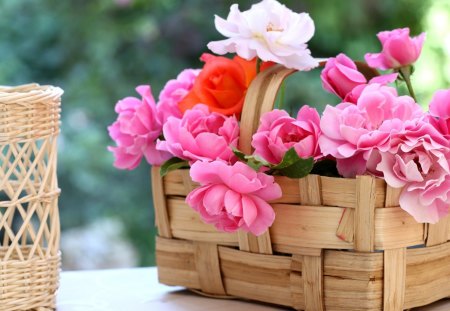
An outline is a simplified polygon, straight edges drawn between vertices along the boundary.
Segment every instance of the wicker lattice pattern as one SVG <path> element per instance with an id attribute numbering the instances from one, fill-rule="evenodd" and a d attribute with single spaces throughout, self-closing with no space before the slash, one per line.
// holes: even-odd
<path id="1" fill-rule="evenodd" d="M 60 106 L 60 98 L 63 92 L 60 88 L 30 84 L 17 87 L 0 87 L 0 310 L 46 310 L 55 308 L 55 293 L 58 287 L 60 259 L 59 246 L 60 233 L 58 207 L 58 196 L 60 191 L 58 187 L 56 171 L 57 149 L 57 137 L 59 132 Z"/>

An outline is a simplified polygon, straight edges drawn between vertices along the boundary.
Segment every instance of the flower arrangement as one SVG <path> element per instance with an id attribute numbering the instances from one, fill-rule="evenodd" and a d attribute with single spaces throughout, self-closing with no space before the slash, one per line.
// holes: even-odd
<path id="1" fill-rule="evenodd" d="M 136 169 L 143 156 L 150 165 L 160 165 L 162 176 L 171 170 L 190 167 L 191 179 L 201 185 L 187 196 L 186 201 L 206 222 L 225 232 L 232 232 L 241 229 L 259 236 L 270 227 L 276 216 L 268 201 L 281 197 L 283 191 L 272 176 L 281 175 L 299 179 L 312 172 L 349 178 L 365 174 L 383 178 L 390 187 L 401 188 L 400 207 L 413 216 L 417 222 L 435 223 L 449 212 L 450 198 L 450 90 L 438 90 L 429 105 L 429 111 L 425 113 L 417 102 L 411 81 L 413 65 L 420 56 L 425 37 L 424 33 L 412 38 L 408 28 L 380 32 L 378 36 L 383 50 L 378 53 L 366 53 L 364 62 L 356 62 L 343 54 L 324 60 L 321 79 L 324 90 L 339 97 L 342 102 L 335 106 L 327 105 L 321 117 L 314 107 L 302 106 L 295 118 L 283 110 L 276 109 L 263 115 L 251 142 L 254 152 L 247 155 L 237 149 L 239 137 L 239 120 L 248 87 L 257 74 L 276 64 L 300 71 L 313 70 L 322 62 L 312 56 L 307 44 L 314 34 L 314 23 L 307 13 L 296 13 L 275 0 L 263 0 L 242 13 L 236 4 L 232 5 L 227 19 L 216 16 L 215 27 L 226 39 L 209 43 L 208 48 L 217 55 L 204 53 L 200 59 L 205 63 L 201 69 L 184 69 L 175 80 L 168 81 L 155 103 L 150 86 L 139 86 L 136 90 L 142 98 L 128 97 L 118 102 L 115 108 L 119 118 L 107 129 L 117 146 L 108 148 L 115 156 L 114 165 L 120 169 Z M 393 84 L 406 83 L 409 95 L 400 95 Z M 233 58 L 217 56 L 235 52 Z"/>

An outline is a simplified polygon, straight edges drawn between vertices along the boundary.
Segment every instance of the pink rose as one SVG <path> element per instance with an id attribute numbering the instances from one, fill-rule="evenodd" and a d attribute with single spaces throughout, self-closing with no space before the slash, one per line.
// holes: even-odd
<path id="1" fill-rule="evenodd" d="M 378 33 L 378 37 L 382 45 L 382 49 L 381 53 L 368 53 L 365 55 L 365 59 L 369 66 L 374 68 L 378 68 L 382 70 L 399 68 L 413 64 L 417 60 L 420 55 L 425 38 L 425 32 L 416 37 L 411 38 L 409 34 L 410 32 L 409 28 L 404 28 L 402 29 L 397 29 L 390 31 L 385 31 Z"/>
<path id="2" fill-rule="evenodd" d="M 108 128 L 110 136 L 116 143 L 118 147 L 108 147 L 109 151 L 113 152 L 115 158 L 114 167 L 121 169 L 127 169 L 132 170 L 138 166 L 143 155 L 151 165 L 159 165 L 171 157 L 168 152 L 156 150 L 156 139 L 161 135 L 162 125 L 157 117 L 155 101 L 151 93 L 150 86 L 143 85 L 137 87 L 136 90 L 142 97 L 142 101 L 134 97 L 128 97 L 121 100 L 116 104 L 115 110 L 119 115 L 117 120 Z"/>
<path id="3" fill-rule="evenodd" d="M 389 147 L 391 135 L 403 129 L 405 122 L 423 116 L 422 108 L 409 96 L 398 96 L 394 88 L 377 84 L 370 84 L 364 88 L 356 104 L 342 103 L 335 107 L 327 106 L 320 122 L 322 134 L 319 140 L 319 145 L 324 156 L 331 155 L 337 159 L 339 173 L 346 177 L 353 177 L 366 172 L 366 163 L 373 148 L 384 150 Z"/>
<path id="4" fill-rule="evenodd" d="M 321 153 L 318 145 L 318 141 L 320 134 L 320 118 L 318 112 L 313 108 L 307 106 L 303 106 L 298 113 L 297 119 L 292 118 L 286 111 L 276 109 L 264 114 L 261 118 L 261 123 L 257 131 L 252 138 L 252 145 L 255 149 L 255 154 L 260 156 L 270 163 L 275 164 L 280 163 L 284 155 L 290 148 L 294 147 L 298 155 L 303 158 L 313 157 L 316 159 L 321 157 Z"/>
<path id="5" fill-rule="evenodd" d="M 404 187 L 400 197 L 400 206 L 409 213 L 419 222 L 436 223 L 439 219 L 447 214 L 450 204 L 450 170 L 449 165 L 450 155 L 449 142 L 429 124 L 424 119 L 412 122 L 400 133 L 395 134 L 390 149 L 384 152 L 376 151 L 372 154 L 371 159 L 376 158 L 376 161 L 371 160 L 372 165 L 376 165 L 376 170 L 382 173 L 382 176 L 390 186 L 398 188 Z"/>
<path id="6" fill-rule="evenodd" d="M 373 78 L 368 82 L 364 75 L 358 71 L 356 64 L 348 57 L 344 54 L 340 53 L 336 58 L 331 58 L 327 60 L 325 67 L 322 71 L 321 75 L 322 85 L 325 90 L 338 96 L 345 102 L 356 103 L 363 89 L 369 84 L 375 83 L 385 85 L 394 81 L 395 81 L 398 75 L 397 73 L 377 76 Z"/>
<path id="7" fill-rule="evenodd" d="M 232 162 L 236 159 L 231 147 L 237 147 L 239 132 L 239 125 L 235 116 L 229 117 L 214 112 L 210 113 L 207 106 L 203 105 L 197 105 L 191 110 L 187 110 L 181 120 L 174 117 L 169 117 L 163 128 L 163 133 L 166 141 L 158 141 L 157 148 L 160 150 L 169 152 L 175 156 L 183 159 L 188 160 L 192 163 L 199 160 L 210 161 L 221 159 L 225 161 Z"/>
<path id="8" fill-rule="evenodd" d="M 173 116 L 177 118 L 182 118 L 182 113 L 178 106 L 178 104 L 188 93 L 192 88 L 195 80 L 201 70 L 185 69 L 178 75 L 176 79 L 169 80 L 164 87 L 159 96 L 159 101 L 157 105 L 157 111 L 158 117 L 162 124 L 163 124 L 167 121 L 168 117 Z"/>
<path id="9" fill-rule="evenodd" d="M 327 60 L 325 67 L 322 71 L 321 75 L 322 85 L 325 90 L 336 95 L 342 99 L 344 99 L 356 86 L 368 83 L 365 77 L 361 72 L 358 71 L 355 63 L 348 57 L 342 53 L 333 58 Z"/>
<path id="10" fill-rule="evenodd" d="M 236 162 L 233 166 L 221 161 L 207 162 L 197 161 L 191 166 L 190 173 L 192 180 L 200 183 L 200 187 L 195 189 L 186 197 L 186 203 L 198 212 L 206 223 L 213 224 L 218 229 L 227 232 L 233 232 L 239 229 L 259 235 L 265 232 L 273 223 L 275 216 L 273 209 L 267 202 L 281 197 L 282 193 L 279 185 L 274 182 L 274 177 L 262 173 L 258 173 L 242 162 Z"/>
<path id="11" fill-rule="evenodd" d="M 434 125 L 449 141 L 450 139 L 450 89 L 448 90 L 440 90 L 436 91 L 430 103 L 429 107 L 430 119 L 430 123 Z"/>
<path id="12" fill-rule="evenodd" d="M 393 82 L 397 79 L 398 75 L 398 73 L 390 73 L 392 74 L 388 74 L 376 76 L 369 80 L 368 84 L 364 84 L 358 85 L 351 90 L 345 97 L 343 101 L 345 102 L 352 103 L 356 104 L 357 101 L 362 92 L 367 86 L 371 84 L 375 84 L 386 85 Z"/>

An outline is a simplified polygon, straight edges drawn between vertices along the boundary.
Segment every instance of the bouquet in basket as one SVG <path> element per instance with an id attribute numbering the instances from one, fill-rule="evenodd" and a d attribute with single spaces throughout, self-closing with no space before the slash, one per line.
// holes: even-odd
<path id="1" fill-rule="evenodd" d="M 389 186 L 402 189 L 400 197 L 400 207 L 414 217 L 417 222 L 434 223 L 449 213 L 450 195 L 450 90 L 436 90 L 426 112 L 416 100 L 412 83 L 413 66 L 420 56 L 426 34 L 412 36 L 407 28 L 381 32 L 377 35 L 381 45 L 381 52 L 364 54 L 365 62 L 356 62 L 343 54 L 327 59 L 318 59 L 312 56 L 307 44 L 314 34 L 314 22 L 307 13 L 296 13 L 275 0 L 263 0 L 242 13 L 236 4 L 232 5 L 226 19 L 216 16 L 215 23 L 216 29 L 225 39 L 208 43 L 210 52 L 200 56 L 204 68 L 183 70 L 175 79 L 168 81 L 155 102 L 150 85 L 143 85 L 135 88 L 141 98 L 129 97 L 119 100 L 115 109 L 119 117 L 108 129 L 111 137 L 117 145 L 108 149 L 115 155 L 114 165 L 120 169 L 135 169 L 144 157 L 149 164 L 160 166 L 162 176 L 175 169 L 189 168 L 191 179 L 200 185 L 186 197 L 187 204 L 200 214 L 203 221 L 214 225 L 219 230 L 230 232 L 240 229 L 258 235 L 264 233 L 272 224 L 276 216 L 269 202 L 282 196 L 282 188 L 275 182 L 274 175 L 282 175 L 292 178 L 301 178 L 311 173 L 348 178 L 366 174 L 384 179 Z M 320 70 L 323 89 L 342 99 L 338 105 L 326 107 L 321 116 L 315 108 L 304 105 L 295 116 L 282 109 L 275 109 L 262 115 L 247 151 L 243 150 L 239 135 L 246 129 L 240 128 L 246 94 L 252 82 L 260 72 L 271 70 L 276 66 L 283 66 L 297 71 Z M 395 86 L 406 84 L 409 95 L 400 95 Z"/>

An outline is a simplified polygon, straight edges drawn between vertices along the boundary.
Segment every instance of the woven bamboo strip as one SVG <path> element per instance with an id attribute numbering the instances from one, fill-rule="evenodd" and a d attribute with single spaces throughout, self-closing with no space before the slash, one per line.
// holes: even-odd
<path id="1" fill-rule="evenodd" d="M 276 219 L 270 230 L 275 250 L 283 251 L 283 246 L 290 246 L 312 248 L 352 249 L 353 245 L 341 240 L 335 235 L 342 212 L 342 208 L 337 207 L 319 206 L 305 206 L 282 204 L 272 204 L 276 214 Z"/>
<path id="2" fill-rule="evenodd" d="M 187 193 L 191 192 L 193 190 L 197 187 L 197 183 L 194 183 L 191 178 L 188 170 L 184 169 L 186 170 L 180 170 L 182 175 L 183 188 L 185 189 Z"/>
<path id="3" fill-rule="evenodd" d="M 156 243 L 156 259 L 158 267 L 158 274 L 159 282 L 169 285 L 173 285 L 184 286 L 190 288 L 197 289 L 201 288 L 198 274 L 195 262 L 195 250 L 192 242 L 188 241 L 180 241 L 173 239 L 157 238 Z"/>
<path id="4" fill-rule="evenodd" d="M 383 253 L 361 253 L 340 251 L 328 250 L 324 250 L 324 294 L 325 306 L 327 311 L 332 310 L 346 311 L 355 310 L 382 310 L 382 299 L 383 257 Z"/>
<path id="5" fill-rule="evenodd" d="M 319 256 L 303 256 L 303 260 L 302 273 L 304 290 L 305 308 L 306 311 L 320 311 L 324 310 L 323 289 L 323 259 L 322 254 Z"/>
<path id="6" fill-rule="evenodd" d="M 425 243 L 423 237 L 425 228 L 424 224 L 417 223 L 412 216 L 399 207 L 394 207 L 390 208 L 378 208 L 375 212 L 375 249 L 393 249 L 418 245 Z"/>
<path id="7" fill-rule="evenodd" d="M 383 303 L 385 311 L 402 311 L 404 303 L 405 293 L 406 265 L 406 248 L 400 248 L 398 249 L 384 250 L 384 276 Z"/>
<path id="8" fill-rule="evenodd" d="M 448 234 L 450 226 L 450 216 L 445 216 L 447 217 L 441 218 L 437 224 L 430 224 L 428 225 L 428 229 L 426 245 L 428 246 L 432 246 L 440 244 L 447 242 L 448 238 Z"/>
<path id="9" fill-rule="evenodd" d="M 449 296 L 450 292 L 450 266 L 448 262 L 450 255 L 450 243 L 446 243 L 435 246 L 407 250 L 406 259 L 406 285 L 404 309 L 426 305 L 438 300 Z"/>
<path id="10" fill-rule="evenodd" d="M 355 210 L 351 208 L 344 208 L 343 211 L 338 227 L 336 231 L 336 236 L 342 240 L 346 242 L 351 243 L 353 244 L 354 240 L 354 222 L 355 224 L 354 218 Z"/>
<path id="11" fill-rule="evenodd" d="M 299 184 L 300 200 L 300 204 L 305 205 L 318 206 L 322 205 L 321 190 L 320 180 L 320 176 L 316 175 L 309 175 L 305 177 L 298 180 Z"/>
<path id="12" fill-rule="evenodd" d="M 290 274 L 290 287 L 292 303 L 292 307 L 297 310 L 305 310 L 303 285 L 304 281 L 302 275 L 298 272 L 292 271 Z"/>
<path id="13" fill-rule="evenodd" d="M 354 248 L 358 251 L 369 252 L 374 250 L 375 222 L 375 201 L 376 197 L 375 178 L 368 176 L 357 176 L 357 203 L 355 207 L 355 222 L 354 227 L 355 233 Z"/>
<path id="14" fill-rule="evenodd" d="M 170 221 L 170 230 L 173 236 L 174 237 L 188 240 L 210 242 L 227 245 L 238 245 L 238 237 L 237 233 L 227 233 L 219 231 L 212 225 L 204 223 L 196 212 L 186 204 L 184 200 L 176 197 L 167 199 L 167 210 Z"/>
<path id="15" fill-rule="evenodd" d="M 151 170 L 151 177 L 152 189 L 153 201 L 155 213 L 155 217 L 158 228 L 158 234 L 162 237 L 171 238 L 172 236 L 167 208 L 166 199 L 164 193 L 164 187 L 162 179 L 160 175 L 160 166 L 153 166 Z"/>
<path id="16" fill-rule="evenodd" d="M 326 275 L 350 279 L 355 279 L 365 281 L 382 280 L 383 276 L 383 253 L 379 252 L 375 253 L 363 253 L 332 250 L 325 250 L 324 259 L 324 267 Z"/>
<path id="17" fill-rule="evenodd" d="M 205 242 L 194 242 L 195 256 L 195 260 L 196 268 L 198 273 L 200 286 L 202 291 L 208 294 L 219 295 L 226 295 L 222 280 L 220 269 L 218 253 L 218 248 L 216 244 L 209 243 Z"/>
<path id="18" fill-rule="evenodd" d="M 240 250 L 255 253 L 268 254 L 272 254 L 272 246 L 269 231 L 267 231 L 260 236 L 256 236 L 252 234 L 242 231 L 238 231 L 238 238 L 239 246 Z"/>
<path id="19" fill-rule="evenodd" d="M 387 185 L 386 186 L 386 192 L 385 207 L 395 207 L 399 205 L 399 199 L 402 189 L 403 188 L 394 188 Z"/>
<path id="20" fill-rule="evenodd" d="M 185 184 L 183 178 L 183 170 L 176 170 L 170 172 L 163 178 L 163 182 L 165 194 L 167 196 L 187 196 L 189 192 L 189 188 L 190 190 L 194 187 L 190 185 L 186 189 Z"/>
<path id="21" fill-rule="evenodd" d="M 293 306 L 290 288 L 291 284 L 290 273 L 291 261 L 290 257 L 249 253 L 224 247 L 219 247 L 219 254 L 221 265 L 223 280 L 227 293 L 234 296 L 266 302 L 287 306 Z"/>

